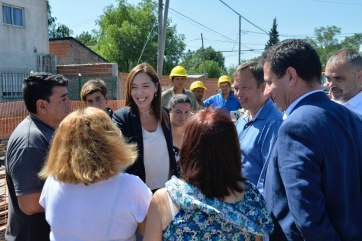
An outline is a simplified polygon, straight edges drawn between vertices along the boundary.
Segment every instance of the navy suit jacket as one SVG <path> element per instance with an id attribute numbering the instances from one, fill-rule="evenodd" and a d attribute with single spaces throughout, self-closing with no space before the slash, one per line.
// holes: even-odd
<path id="1" fill-rule="evenodd" d="M 265 182 L 264 193 L 267 206 L 275 221 L 275 228 L 273 233 L 269 236 L 269 240 L 281 241 L 286 240 L 329 241 L 342 240 L 357 241 L 362 239 L 362 116 L 354 113 L 343 106 L 330 100 L 323 92 L 316 92 L 302 99 L 296 106 L 281 126 L 278 133 L 278 138 L 269 162 Z"/>
<path id="2" fill-rule="evenodd" d="M 138 157 L 133 165 L 127 168 L 126 172 L 131 174 L 136 175 L 141 178 L 145 183 L 146 177 L 144 162 L 144 149 L 143 142 L 142 127 L 139 114 L 136 108 L 132 108 L 127 106 L 114 112 L 112 119 L 113 121 L 121 131 L 124 137 L 128 143 L 136 143 L 138 148 Z M 162 125 L 163 132 L 166 140 L 170 163 L 170 167 L 169 178 L 173 175 L 178 176 L 178 172 L 175 157 L 173 150 L 172 136 L 171 127 L 170 121 L 168 126 Z M 164 109 L 168 114 L 168 110 L 164 108 Z"/>

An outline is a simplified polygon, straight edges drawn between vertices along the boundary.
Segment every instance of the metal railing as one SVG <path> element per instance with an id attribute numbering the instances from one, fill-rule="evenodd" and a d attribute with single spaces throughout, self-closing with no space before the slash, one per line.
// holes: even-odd
<path id="1" fill-rule="evenodd" d="M 0 102 L 6 102 L 20 100 L 22 99 L 22 84 L 24 79 L 30 74 L 30 70 L 0 70 Z"/>
<path id="2" fill-rule="evenodd" d="M 6 102 L 22 100 L 22 88 L 23 80 L 29 76 L 31 70 L 0 70 L 0 102 Z M 68 91 L 69 98 L 72 100 L 80 100 L 80 91 L 84 83 L 91 79 L 102 79 L 105 83 L 108 89 L 108 93 L 111 100 L 116 100 L 119 95 L 118 93 L 122 93 L 122 89 L 123 85 L 117 85 L 118 79 L 117 77 L 83 77 L 81 76 L 77 78 L 69 78 Z"/>
<path id="3" fill-rule="evenodd" d="M 68 93 L 69 99 L 74 100 L 80 100 L 80 92 L 82 87 L 88 80 L 93 79 L 102 79 L 105 83 L 107 87 L 109 96 L 111 100 L 116 100 L 118 95 L 117 94 L 119 90 L 117 90 L 117 77 L 86 77 L 80 76 L 77 78 L 68 78 L 69 80 L 68 88 Z"/>

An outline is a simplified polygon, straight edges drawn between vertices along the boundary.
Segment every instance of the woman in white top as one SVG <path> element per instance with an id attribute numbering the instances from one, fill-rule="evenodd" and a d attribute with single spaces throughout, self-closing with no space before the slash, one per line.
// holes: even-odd
<path id="1" fill-rule="evenodd" d="M 121 131 L 128 143 L 136 143 L 138 148 L 138 158 L 134 164 L 127 168 L 126 172 L 132 174 L 139 176 L 153 192 L 160 188 L 162 188 L 172 175 L 177 175 L 177 171 L 175 158 L 172 147 L 172 138 L 170 121 L 167 109 L 161 107 L 161 90 L 159 78 L 152 66 L 146 63 L 142 63 L 132 69 L 127 78 L 126 91 L 125 107 L 114 112 L 112 119 Z"/>
<path id="2" fill-rule="evenodd" d="M 119 130 L 112 122 L 107 113 L 97 108 L 89 107 L 82 110 L 76 110 L 63 120 L 55 134 L 46 163 L 39 176 L 47 179 L 43 188 L 39 202 L 44 207 L 46 219 L 51 228 L 50 240 L 70 240 L 74 241 L 81 240 L 135 240 L 136 228 L 143 234 L 147 211 L 152 195 L 151 191 L 138 177 L 122 172 L 125 168 L 133 163 L 137 156 L 136 146 L 125 142 Z"/>

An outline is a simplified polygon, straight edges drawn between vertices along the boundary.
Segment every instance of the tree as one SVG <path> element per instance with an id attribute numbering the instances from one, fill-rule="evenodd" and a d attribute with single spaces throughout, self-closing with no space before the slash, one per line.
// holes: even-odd
<path id="1" fill-rule="evenodd" d="M 48 23 L 48 27 L 53 25 L 56 21 L 56 18 L 51 16 L 51 7 L 48 0 L 46 1 L 47 5 L 47 13 Z"/>
<path id="2" fill-rule="evenodd" d="M 73 31 L 66 26 L 67 25 L 57 23 L 49 28 L 48 26 L 49 39 L 50 38 L 57 38 L 70 37 L 73 33 Z"/>
<path id="3" fill-rule="evenodd" d="M 149 62 L 155 69 L 157 65 L 158 32 L 157 11 L 157 3 L 151 0 L 145 0 L 139 3 L 136 6 L 128 4 L 126 0 L 118 0 L 118 6 L 109 5 L 105 10 L 104 13 L 97 22 L 99 29 L 98 42 L 94 50 L 109 61 L 117 62 L 121 70 L 128 73 L 136 64 L 143 62 Z M 167 23 L 166 32 L 165 55 L 164 62 L 163 73 L 169 74 L 172 68 L 179 63 L 185 48 L 184 39 L 184 35 L 177 35 L 176 27 L 171 25 L 170 19 Z"/>
<path id="4" fill-rule="evenodd" d="M 340 41 L 337 37 L 341 32 L 341 28 L 334 26 L 328 26 L 326 27 L 322 27 L 314 29 L 315 38 L 308 38 L 308 40 L 316 50 L 320 57 L 322 65 L 324 66 L 330 56 L 336 52 L 341 49 L 349 48 L 354 50 L 359 51 L 362 40 L 362 33 L 357 33 L 351 36 L 347 37 Z"/>
<path id="5" fill-rule="evenodd" d="M 228 69 L 227 74 L 232 81 L 236 68 L 238 67 L 238 65 L 234 65 L 234 64 L 228 67 Z"/>
<path id="6" fill-rule="evenodd" d="M 225 70 L 220 67 L 219 63 L 213 60 L 207 60 L 206 62 L 205 60 L 206 69 L 206 73 L 207 73 L 209 78 L 219 78 L 220 76 L 225 74 Z M 196 70 L 196 73 L 203 73 L 204 71 L 204 67 L 202 63 L 201 66 L 200 64 Z"/>
<path id="7" fill-rule="evenodd" d="M 182 64 L 189 73 L 204 73 L 204 55 L 205 57 L 206 68 L 209 78 L 217 78 L 221 75 L 226 73 L 225 63 L 224 65 L 225 59 L 222 53 L 215 51 L 211 46 L 203 50 L 202 48 L 195 51 L 188 51 L 184 56 L 184 60 Z M 212 67 L 218 67 L 214 70 L 209 68 Z"/>
<path id="8" fill-rule="evenodd" d="M 279 42 L 279 34 L 277 30 L 277 27 L 276 18 L 274 18 L 273 23 L 273 25 L 270 31 L 269 32 L 269 39 L 267 43 L 266 44 L 265 49 L 267 49 L 272 46 L 273 46 L 277 43 Z"/>
<path id="9" fill-rule="evenodd" d="M 93 34 L 88 32 L 89 31 L 84 32 L 84 30 L 81 34 L 76 36 L 76 40 L 77 39 L 86 46 L 92 49 L 94 48 L 97 43 L 97 39 L 94 33 Z"/>
<path id="10" fill-rule="evenodd" d="M 48 34 L 49 38 L 55 38 L 68 37 L 72 35 L 73 33 L 73 31 L 65 25 L 64 24 L 56 23 L 56 18 L 51 16 L 52 10 L 51 12 L 51 7 L 48 0 L 47 0 L 47 4 L 48 30 Z"/>

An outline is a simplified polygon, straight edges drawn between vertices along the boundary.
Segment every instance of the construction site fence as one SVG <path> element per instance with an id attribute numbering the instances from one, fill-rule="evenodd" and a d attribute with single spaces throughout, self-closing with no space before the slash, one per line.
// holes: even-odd
<path id="1" fill-rule="evenodd" d="M 20 100 L 21 101 L 17 101 L 0 103 L 0 140 L 4 139 L 8 139 L 13 131 L 22 120 L 29 114 L 25 106 L 24 101 Z M 108 100 L 108 106 L 114 111 L 124 107 L 124 100 Z M 81 109 L 85 107 L 85 103 L 82 101 L 71 101 L 71 111 L 78 109 Z"/>

